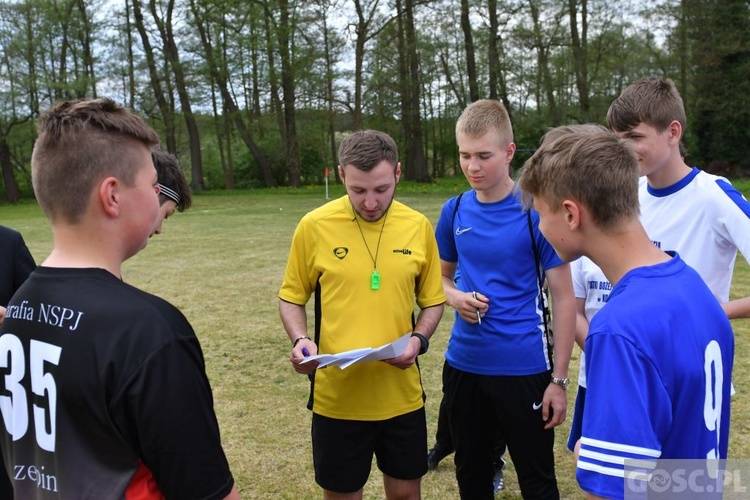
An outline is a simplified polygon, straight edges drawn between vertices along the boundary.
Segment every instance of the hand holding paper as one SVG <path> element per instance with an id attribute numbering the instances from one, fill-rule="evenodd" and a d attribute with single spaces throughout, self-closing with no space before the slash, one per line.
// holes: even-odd
<path id="1" fill-rule="evenodd" d="M 400 356 L 405 350 L 411 336 L 411 331 L 392 343 L 386 344 L 376 348 L 364 348 L 347 351 L 336 354 L 323 354 L 306 357 L 300 364 L 306 363 L 313 360 L 319 360 L 318 369 L 330 365 L 337 366 L 342 370 L 356 363 L 388 359 Z"/>

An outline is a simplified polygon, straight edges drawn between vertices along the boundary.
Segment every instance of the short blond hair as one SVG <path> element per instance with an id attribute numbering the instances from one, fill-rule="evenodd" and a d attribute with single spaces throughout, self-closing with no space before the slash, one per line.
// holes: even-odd
<path id="1" fill-rule="evenodd" d="M 639 170 L 635 153 L 621 140 L 601 125 L 586 124 L 557 127 L 551 130 L 543 137 L 541 146 L 524 165 L 518 183 L 528 205 L 536 195 L 544 198 L 551 210 L 558 211 L 564 199 L 575 199 L 586 207 L 596 225 L 604 230 L 613 228 L 622 220 L 637 218 L 639 214 L 638 187 Z"/>
<path id="2" fill-rule="evenodd" d="M 502 141 L 513 142 L 513 132 L 510 118 L 506 109 L 501 102 L 493 100 L 484 99 L 476 101 L 464 109 L 457 121 L 456 126 L 456 135 L 463 134 L 472 137 L 479 137 L 489 132 L 497 132 Z M 508 144 L 500 144 L 504 147 Z"/>

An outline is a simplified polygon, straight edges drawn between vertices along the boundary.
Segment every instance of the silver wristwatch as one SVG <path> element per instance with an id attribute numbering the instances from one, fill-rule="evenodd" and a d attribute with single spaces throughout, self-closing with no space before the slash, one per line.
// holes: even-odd
<path id="1" fill-rule="evenodd" d="M 568 377 L 564 378 L 556 378 L 553 374 L 551 378 L 551 383 L 558 385 L 564 389 L 565 390 L 567 390 L 568 385 L 569 387 L 570 380 Z"/>

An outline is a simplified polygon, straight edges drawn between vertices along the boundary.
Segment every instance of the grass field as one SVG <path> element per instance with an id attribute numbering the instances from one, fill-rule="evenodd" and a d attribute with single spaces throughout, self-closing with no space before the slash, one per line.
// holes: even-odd
<path id="1" fill-rule="evenodd" d="M 310 437 L 310 414 L 305 407 L 308 391 L 307 379 L 294 373 L 287 359 L 291 348 L 278 318 L 277 299 L 292 233 L 302 215 L 325 202 L 322 188 L 266 190 L 198 195 L 192 209 L 165 222 L 163 235 L 152 239 L 146 249 L 125 264 L 123 280 L 168 299 L 183 311 L 193 325 L 202 344 L 226 451 L 242 498 L 265 499 L 302 499 L 322 497 L 313 477 Z M 735 321 L 737 348 L 734 381 L 737 393 L 734 399 L 730 456 L 734 458 L 750 458 L 750 423 L 740 416 L 747 414 L 750 377 L 744 361 L 750 348 L 747 340 L 750 322 Z M 21 231 L 38 263 L 43 260 L 51 249 L 51 229 L 36 203 L 29 202 L 14 206 L 0 205 L 0 223 Z M 434 435 L 441 385 L 440 376 L 444 350 L 453 320 L 453 311 L 448 307 L 428 353 L 420 359 L 426 393 L 430 445 Z M 426 214 L 435 224 L 442 204 L 452 193 L 460 192 L 466 185 L 460 179 L 431 186 L 400 185 L 397 199 Z M 446 459 L 435 472 L 427 473 L 421 485 L 424 499 L 458 499 L 452 460 Z M 571 414 L 558 430 L 556 448 L 558 480 L 563 498 L 579 498 L 572 457 L 564 446 Z M 750 296 L 750 268 L 741 257 L 736 268 L 733 296 Z M 375 469 L 365 489 L 365 499 L 383 498 L 380 474 Z M 507 476 L 507 489 L 496 498 L 520 498 L 511 464 Z M 577 376 L 578 352 L 571 365 L 571 377 Z M 330 197 L 343 195 L 342 187 L 332 187 Z M 737 184 L 746 191 L 750 184 L 746 182 Z M 576 392 L 571 389 L 569 409 Z"/>

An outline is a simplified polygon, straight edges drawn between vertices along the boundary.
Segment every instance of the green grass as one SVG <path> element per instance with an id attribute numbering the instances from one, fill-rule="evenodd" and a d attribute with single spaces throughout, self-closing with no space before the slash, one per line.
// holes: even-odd
<path id="1" fill-rule="evenodd" d="M 263 499 L 274 498 L 302 499 L 322 496 L 314 481 L 310 440 L 310 413 L 305 407 L 308 391 L 307 378 L 295 374 L 288 361 L 290 346 L 277 315 L 277 298 L 293 230 L 303 214 L 325 202 L 323 187 L 286 189 L 207 193 L 196 196 L 193 208 L 166 221 L 162 235 L 151 240 L 147 248 L 124 265 L 124 280 L 165 298 L 181 309 L 192 323 L 203 347 L 224 443 L 235 478 L 243 498 Z M 734 381 L 737 391 L 734 401 L 730 455 L 734 458 L 750 458 L 750 425 L 744 417 L 749 406 L 750 376 L 744 362 L 750 348 L 747 341 L 750 322 L 735 321 L 737 348 Z M 52 241 L 50 227 L 36 203 L 28 202 L 13 206 L 0 205 L 0 222 L 21 231 L 38 263 L 50 252 Z M 432 445 L 440 397 L 442 360 L 452 322 L 452 310 L 448 308 L 428 353 L 420 360 L 427 399 L 428 431 Z M 464 180 L 450 180 L 431 185 L 401 184 L 396 198 L 427 215 L 435 224 L 443 201 L 466 187 Z M 571 415 L 558 430 L 556 440 L 557 474 L 563 498 L 581 498 L 574 476 L 574 462 L 564 446 Z M 428 473 L 421 484 L 424 499 L 458 499 L 452 459 L 446 459 L 435 472 Z M 735 272 L 734 296 L 750 296 L 750 268 L 741 257 Z M 383 498 L 381 476 L 375 467 L 365 490 L 365 499 Z M 495 498 L 517 498 L 521 496 L 510 464 L 506 491 Z M 330 186 L 330 197 L 343 195 L 342 186 Z M 574 353 L 570 376 L 577 374 L 578 354 Z M 569 391 L 571 410 L 575 391 Z"/>

